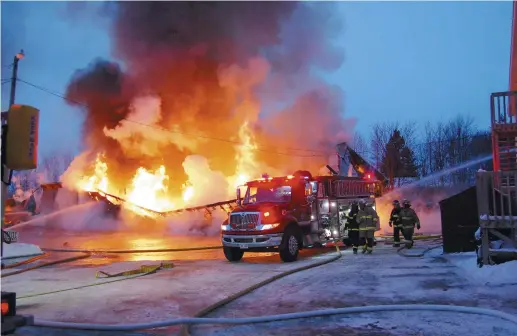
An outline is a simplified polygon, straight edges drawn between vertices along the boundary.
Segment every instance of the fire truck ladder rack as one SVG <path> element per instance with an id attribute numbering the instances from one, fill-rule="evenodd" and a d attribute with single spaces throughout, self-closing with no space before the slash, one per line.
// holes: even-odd
<path id="1" fill-rule="evenodd" d="M 487 265 L 491 264 L 491 257 L 498 256 L 508 259 L 517 259 L 517 171 L 504 171 L 492 172 L 486 171 L 478 172 L 476 181 L 477 199 L 480 229 L 482 236 L 482 245 L 481 243 L 483 265 Z M 505 248 L 501 249 L 491 249 L 489 235 L 494 236 L 503 241 Z"/>
<path id="2" fill-rule="evenodd" d="M 97 192 L 90 192 L 91 197 L 97 200 L 103 200 L 108 202 L 114 205 L 120 205 L 124 203 L 143 211 L 147 216 L 154 217 L 160 216 L 163 217 L 168 217 L 174 215 L 181 214 L 186 212 L 203 211 L 206 218 L 211 217 L 213 212 L 219 209 L 226 212 L 230 212 L 237 207 L 237 200 L 235 199 L 198 206 L 178 209 L 162 212 L 146 208 L 135 204 L 120 197 L 110 194 L 98 190 Z"/>

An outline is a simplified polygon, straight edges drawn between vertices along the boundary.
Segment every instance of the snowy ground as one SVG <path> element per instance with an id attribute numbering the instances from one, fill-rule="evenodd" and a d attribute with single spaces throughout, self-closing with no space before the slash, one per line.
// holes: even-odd
<path id="1" fill-rule="evenodd" d="M 267 315 L 336 307 L 414 303 L 447 304 L 493 308 L 517 315 L 517 262 L 477 269 L 473 255 L 461 255 L 441 256 L 437 250 L 423 258 L 409 258 L 398 255 L 392 247 L 379 245 L 373 255 L 354 255 L 345 250 L 343 258 L 333 263 L 286 277 L 258 290 L 216 311 L 210 317 L 238 317 Z M 114 324 L 123 323 L 149 322 L 183 316 L 190 316 L 199 310 L 240 290 L 288 269 L 301 266 L 329 256 L 312 256 L 291 264 L 279 263 L 277 255 L 262 257 L 251 257 L 238 264 L 230 264 L 222 258 L 213 260 L 175 261 L 176 268 L 140 278 L 22 299 L 18 301 L 20 313 L 34 314 L 37 318 L 60 321 L 109 323 Z M 248 326 L 205 326 L 192 328 L 193 335 L 362 335 L 366 336 L 381 335 L 455 335 L 517 335 L 517 326 L 501 320 L 465 314 L 425 312 L 394 312 L 317 318 Z M 2 289 L 16 291 L 19 297 L 59 289 L 65 289 L 104 281 L 95 279 L 95 270 L 115 272 L 154 262 L 125 262 L 92 268 L 80 264 L 41 269 L 2 279 Z M 137 333 L 52 332 L 48 329 L 22 328 L 20 335 L 112 335 L 175 334 L 177 328 Z M 415 248 L 411 253 L 418 254 L 419 249 Z"/>
<path id="2" fill-rule="evenodd" d="M 9 244 L 3 244 L 3 259 L 7 265 L 9 260 L 11 262 L 16 261 L 20 261 L 17 259 L 21 258 L 34 256 L 43 254 L 41 250 L 38 246 L 32 244 L 22 243 L 13 243 Z"/>
<path id="3" fill-rule="evenodd" d="M 373 256 L 354 256 L 347 252 L 344 258 L 331 264 L 290 276 L 239 299 L 214 313 L 210 317 L 244 317 L 340 307 L 412 303 L 458 305 L 499 309 L 517 315 L 517 262 L 479 269 L 475 265 L 475 256 L 453 256 L 450 262 L 438 255 L 425 258 L 406 258 L 394 254 L 390 247 L 381 246 Z M 301 335 L 423 335 L 428 336 L 437 335 L 517 335 L 517 326 L 502 320 L 465 314 L 426 312 L 394 312 L 388 313 L 360 314 L 265 324 L 251 326 L 219 327 L 206 326 L 193 328 L 195 335 L 240 335 L 245 334 L 278 335 L 292 334 Z M 503 282 L 492 276 L 498 273 L 505 273 Z"/>

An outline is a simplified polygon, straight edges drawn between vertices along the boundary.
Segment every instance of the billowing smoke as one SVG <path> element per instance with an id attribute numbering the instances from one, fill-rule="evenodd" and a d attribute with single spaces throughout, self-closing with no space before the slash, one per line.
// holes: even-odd
<path id="1" fill-rule="evenodd" d="M 236 174 L 236 156 L 241 138 L 238 130 L 246 122 L 256 144 L 255 157 L 261 166 L 287 172 L 301 169 L 314 170 L 320 167 L 338 142 L 347 140 L 354 123 L 344 117 L 343 93 L 340 88 L 329 86 L 323 78 L 325 73 L 340 68 L 344 51 L 333 43 L 343 27 L 334 3 L 316 3 L 244 1 L 240 2 L 121 2 L 110 4 L 113 16 L 112 29 L 113 53 L 121 64 L 99 60 L 73 75 L 66 95 L 87 114 L 83 132 L 86 147 L 93 153 L 105 152 L 110 182 L 126 184 L 139 166 L 154 170 L 159 165 L 165 165 L 169 178 L 169 192 L 179 194 L 186 180 L 203 178 L 191 165 L 202 162 L 200 169 L 216 179 Z M 312 148 L 319 152 L 299 151 Z M 210 182 L 198 182 L 209 188 Z"/>

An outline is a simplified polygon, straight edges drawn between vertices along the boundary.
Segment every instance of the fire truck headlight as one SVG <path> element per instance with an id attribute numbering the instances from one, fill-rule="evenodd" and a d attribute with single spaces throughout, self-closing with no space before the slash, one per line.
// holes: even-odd
<path id="1" fill-rule="evenodd" d="M 221 230 L 224 231 L 229 231 L 231 230 L 230 225 L 221 225 Z"/>
<path id="2" fill-rule="evenodd" d="M 275 228 L 279 226 L 279 224 L 277 223 L 275 224 L 265 224 L 257 226 L 257 229 L 260 230 L 270 230 Z"/>
<path id="3" fill-rule="evenodd" d="M 332 207 L 335 207 L 336 206 L 336 202 L 332 202 L 330 203 Z"/>
<path id="4" fill-rule="evenodd" d="M 270 215 L 270 213 L 269 212 L 265 212 L 263 213 L 264 217 L 269 217 Z"/>
<path id="5" fill-rule="evenodd" d="M 313 215 L 311 215 L 311 220 L 315 220 L 315 216 Z"/>

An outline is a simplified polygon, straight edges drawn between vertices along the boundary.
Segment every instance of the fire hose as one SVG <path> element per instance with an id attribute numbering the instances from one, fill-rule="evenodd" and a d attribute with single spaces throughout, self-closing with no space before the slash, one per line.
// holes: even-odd
<path id="1" fill-rule="evenodd" d="M 399 311 L 433 311 L 462 313 L 480 315 L 499 318 L 511 322 L 516 325 L 517 331 L 517 317 L 507 313 L 491 309 L 472 307 L 445 305 L 419 304 L 409 304 L 405 305 L 382 305 L 339 308 L 283 314 L 254 317 L 240 318 L 180 318 L 149 323 L 116 325 L 110 325 L 79 323 L 57 322 L 40 320 L 34 319 L 34 326 L 84 330 L 113 331 L 133 331 L 188 324 L 188 325 L 201 324 L 237 325 L 265 323 L 298 319 L 358 313 L 390 312 Z"/>
<path id="2" fill-rule="evenodd" d="M 8 273 L 2 272 L 1 276 L 0 277 L 3 278 L 10 276 L 19 274 L 44 267 L 70 262 L 78 260 L 87 258 L 91 256 L 91 253 L 82 253 L 84 254 L 63 259 L 56 260 L 39 264 L 23 269 L 13 271 Z M 23 264 L 25 263 L 19 263 L 21 264 L 19 265 Z M 32 261 L 36 261 L 37 259 L 36 260 L 32 260 Z"/>
<path id="3" fill-rule="evenodd" d="M 474 314 L 500 318 L 515 323 L 517 331 L 517 317 L 506 313 L 495 310 L 473 307 L 469 307 L 445 305 L 421 305 L 417 304 L 403 305 L 389 305 L 354 307 L 340 308 L 275 315 L 257 317 L 241 318 L 204 318 L 202 317 L 220 307 L 261 287 L 286 276 L 335 261 L 341 257 L 341 252 L 336 256 L 323 261 L 291 270 L 275 276 L 260 283 L 256 284 L 217 303 L 204 309 L 191 318 L 180 318 L 149 323 L 114 325 L 110 325 L 83 323 L 73 323 L 48 321 L 35 319 L 33 325 L 43 327 L 85 330 L 114 331 L 133 331 L 180 325 L 211 324 L 224 324 L 235 325 L 263 323 L 296 319 L 348 314 L 359 313 L 365 313 L 403 311 L 436 311 Z M 190 335 L 188 327 L 183 327 L 182 332 L 183 336 Z"/>

